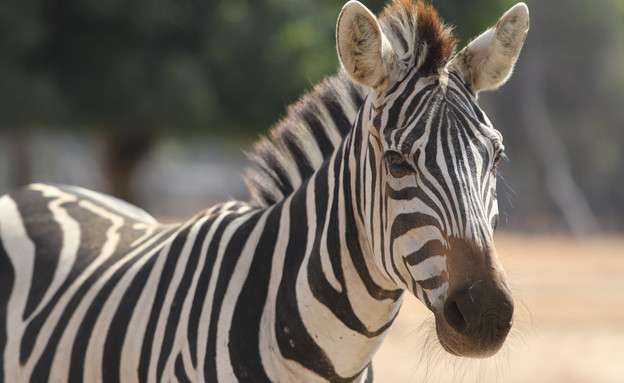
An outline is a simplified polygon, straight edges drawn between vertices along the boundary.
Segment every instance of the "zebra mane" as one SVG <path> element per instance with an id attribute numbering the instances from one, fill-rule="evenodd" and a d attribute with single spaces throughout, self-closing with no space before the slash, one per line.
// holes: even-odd
<path id="1" fill-rule="evenodd" d="M 299 101 L 288 107 L 287 116 L 271 129 L 268 137 L 261 138 L 247 155 L 255 167 L 247 169 L 244 179 L 252 198 L 252 205 L 268 206 L 278 202 L 291 193 L 309 178 L 334 151 L 348 133 L 363 101 L 366 89 L 353 81 L 340 69 L 338 74 L 327 78 L 302 97 Z"/>
<path id="2" fill-rule="evenodd" d="M 268 137 L 262 137 L 247 154 L 253 166 L 246 170 L 244 180 L 251 195 L 251 204 L 263 207 L 273 205 L 289 195 L 313 175 L 333 152 L 350 130 L 360 107 L 369 90 L 351 80 L 345 72 L 340 69 L 337 74 L 326 79 L 288 108 L 286 117 L 270 130 Z M 380 15 L 379 22 L 384 33 L 403 62 L 427 75 L 435 73 L 447 63 L 454 51 L 456 43 L 451 30 L 442 23 L 437 13 L 430 5 L 410 0 L 394 0 Z"/>

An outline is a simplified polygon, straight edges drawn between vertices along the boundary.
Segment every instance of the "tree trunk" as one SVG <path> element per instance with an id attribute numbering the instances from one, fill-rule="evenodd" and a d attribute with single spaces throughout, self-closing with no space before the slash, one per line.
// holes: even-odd
<path id="1" fill-rule="evenodd" d="M 109 190 L 112 195 L 131 203 L 136 203 L 136 195 L 133 183 L 133 179 L 137 166 L 148 152 L 153 142 L 153 135 L 148 132 L 139 132 L 125 133 L 118 130 L 109 130 L 102 133 L 103 157 L 103 172 L 109 187 Z"/>
<path id="2" fill-rule="evenodd" d="M 525 49 L 523 60 L 524 64 L 518 68 L 516 75 L 522 77 L 520 88 L 520 102 L 523 124 L 527 130 L 530 141 L 535 147 L 544 168 L 546 189 L 552 201 L 559 209 L 573 234 L 577 236 L 585 236 L 597 233 L 599 229 L 597 221 L 593 212 L 582 191 L 575 181 L 572 172 L 570 163 L 563 143 L 556 131 L 549 112 L 545 95 L 543 69 L 539 47 L 533 46 L 532 49 Z"/>
<path id="3" fill-rule="evenodd" d="M 9 177 L 10 189 L 22 186 L 32 182 L 32 164 L 29 145 L 29 134 L 21 129 L 17 128 L 9 134 L 10 149 L 9 147 L 10 164 L 9 169 L 10 174 Z"/>

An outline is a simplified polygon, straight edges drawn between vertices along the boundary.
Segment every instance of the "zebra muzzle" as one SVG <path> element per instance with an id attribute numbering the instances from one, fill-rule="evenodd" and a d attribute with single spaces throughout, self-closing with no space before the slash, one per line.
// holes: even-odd
<path id="1" fill-rule="evenodd" d="M 481 281 L 476 283 L 468 284 L 452 292 L 445 300 L 442 311 L 436 315 L 436 326 L 440 343 L 449 353 L 459 356 L 478 358 L 488 357 L 496 353 L 502 346 L 512 326 L 514 306 L 512 297 L 507 288 L 494 281 L 489 282 Z"/>

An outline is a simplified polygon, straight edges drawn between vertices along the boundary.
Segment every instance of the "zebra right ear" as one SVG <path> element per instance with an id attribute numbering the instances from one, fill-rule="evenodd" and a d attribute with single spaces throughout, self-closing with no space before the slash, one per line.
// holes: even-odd
<path id="1" fill-rule="evenodd" d="M 352 0 L 344 5 L 337 22 L 336 33 L 337 49 L 341 64 L 344 69 L 354 81 L 374 89 L 380 89 L 390 83 L 394 83 L 397 79 L 395 74 L 399 61 L 397 56 L 381 29 L 376 17 L 362 4 L 356 0 Z"/>

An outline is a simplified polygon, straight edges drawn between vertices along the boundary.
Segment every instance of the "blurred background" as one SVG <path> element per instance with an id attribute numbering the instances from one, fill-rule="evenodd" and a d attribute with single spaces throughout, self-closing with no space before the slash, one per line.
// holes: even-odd
<path id="1" fill-rule="evenodd" d="M 325 76 L 335 73 L 338 63 L 335 51 L 334 28 L 343 0 L 15 0 L 0 2 L 0 193 L 31 182 L 68 183 L 110 193 L 137 204 L 159 218 L 183 218 L 226 198 L 249 198 L 240 176 L 247 163 L 243 152 L 285 114 L 286 107 Z M 624 382 L 624 367 L 616 368 L 609 377 L 587 373 L 567 375 L 557 371 L 572 371 L 590 339 L 604 339 L 596 347 L 610 352 L 597 358 L 609 365 L 620 365 L 624 357 L 624 64 L 624 0 L 527 0 L 531 13 L 531 29 L 513 77 L 501 90 L 481 95 L 480 104 L 503 135 L 509 160 L 500 166 L 499 196 L 502 238 L 499 246 L 524 292 L 531 323 L 546 323 L 540 335 L 528 330 L 526 350 L 536 344 L 540 351 L 520 371 L 544 371 L 545 339 L 579 353 L 562 357 L 552 375 L 530 375 L 532 381 Z M 461 46 L 491 25 L 515 0 L 431 0 L 445 20 L 454 25 Z M 592 304 L 604 309 L 583 321 L 578 309 Z M 566 322 L 571 338 L 548 338 Z M 363 1 L 372 11 L 379 12 L 385 3 L 379 0 Z"/>
<path id="2" fill-rule="evenodd" d="M 192 0 L 184 1 L 162 0 L 30 0 L 0 3 L 0 192 L 34 181 L 75 184 L 110 193 L 135 203 L 158 216 L 185 217 L 228 197 L 248 198 L 239 175 L 247 163 L 243 151 L 285 113 L 286 106 L 326 75 L 334 74 L 338 64 L 334 46 L 335 22 L 343 0 Z M 499 91 L 482 95 L 480 102 L 497 128 L 504 134 L 509 161 L 502 165 L 499 192 L 503 229 L 527 232 L 570 233 L 583 236 L 600 232 L 622 233 L 624 223 L 624 0 L 552 0 L 530 2 L 532 26 L 513 78 Z M 514 2 L 509 0 L 432 0 L 443 18 L 455 26 L 462 45 L 492 24 Z M 374 0 L 365 2 L 373 12 L 381 11 L 384 1 Z"/>

